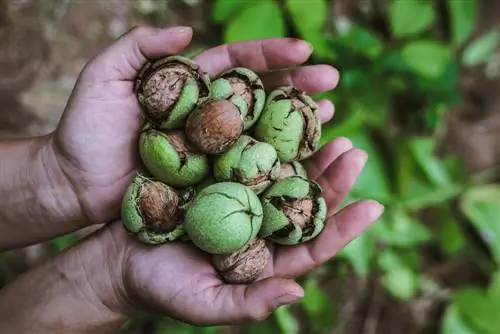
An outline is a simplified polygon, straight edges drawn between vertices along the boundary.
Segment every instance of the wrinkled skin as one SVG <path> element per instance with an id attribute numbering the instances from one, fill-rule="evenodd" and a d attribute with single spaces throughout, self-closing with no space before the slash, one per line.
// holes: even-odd
<path id="1" fill-rule="evenodd" d="M 225 285 L 218 277 L 208 258 L 193 246 L 185 243 L 149 247 L 129 239 L 120 223 L 109 225 L 105 232 L 92 238 L 103 238 L 102 244 L 113 249 L 112 256 L 105 252 L 91 263 L 103 261 L 105 270 L 98 272 L 100 282 L 110 282 L 112 289 L 100 296 L 102 303 L 120 314 L 135 314 L 142 310 L 152 310 L 194 324 L 231 324 L 266 318 L 277 306 L 294 302 L 303 296 L 303 289 L 293 280 L 328 260 L 378 218 L 383 209 L 376 201 L 366 200 L 352 204 L 337 212 L 338 205 L 342 202 L 355 182 L 367 158 L 366 153 L 356 148 L 345 138 L 338 138 L 324 147 L 304 163 L 310 177 L 322 186 L 329 210 L 327 224 L 321 236 L 310 243 L 292 247 L 270 247 L 271 258 L 260 281 L 249 285 Z M 76 192 L 81 213 L 87 220 L 87 225 L 118 219 L 121 198 L 139 166 L 136 143 L 141 124 L 140 109 L 132 88 L 135 74 L 146 61 L 144 57 L 153 58 L 181 52 L 191 41 L 192 30 L 184 28 L 156 29 L 142 27 L 131 31 L 99 54 L 87 65 L 81 74 L 60 123 L 50 141 L 56 160 Z M 259 73 L 266 87 L 293 84 L 298 88 L 313 94 L 333 89 L 338 83 L 338 72 L 328 65 L 299 66 L 309 58 L 312 51 L 306 42 L 293 39 L 269 39 L 220 46 L 203 52 L 194 59 L 213 77 L 230 67 L 241 66 L 250 68 Z M 333 116 L 333 105 L 327 101 L 318 101 L 321 120 L 328 121 Z"/>

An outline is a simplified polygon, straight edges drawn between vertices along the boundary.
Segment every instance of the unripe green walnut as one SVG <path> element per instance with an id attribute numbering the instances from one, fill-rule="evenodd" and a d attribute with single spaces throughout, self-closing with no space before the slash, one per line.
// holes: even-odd
<path id="1" fill-rule="evenodd" d="M 270 258 L 270 253 L 265 240 L 258 237 L 241 249 L 233 253 L 220 255 L 216 254 L 212 255 L 212 263 L 219 274 L 228 284 L 249 284 L 253 282 L 261 276 Z"/>
<path id="2" fill-rule="evenodd" d="M 283 87 L 273 91 L 269 95 L 264 109 L 255 127 L 255 137 L 257 140 L 267 142 L 275 147 L 282 163 L 302 160 L 312 155 L 318 149 L 321 135 L 321 122 L 317 113 L 318 107 L 314 100 L 305 93 L 293 87 Z"/>
<path id="3" fill-rule="evenodd" d="M 275 183 L 262 195 L 261 199 L 264 215 L 263 223 L 259 235 L 264 238 L 268 238 L 276 243 L 286 245 L 293 245 L 306 242 L 317 236 L 323 229 L 327 210 L 325 201 L 321 194 L 322 190 L 318 184 L 314 182 L 299 176 L 290 176 Z"/>
<path id="4" fill-rule="evenodd" d="M 245 246 L 256 237 L 261 226 L 263 216 L 261 204 L 256 194 L 249 188 L 241 184 L 233 182 L 222 182 L 213 184 L 201 190 L 187 209 L 184 222 L 184 227 L 192 243 L 205 252 L 213 254 L 228 254 L 237 251 Z"/>
<path id="5" fill-rule="evenodd" d="M 142 161 L 149 172 L 157 179 L 171 186 L 181 188 L 191 186 L 196 184 L 203 180 L 209 174 L 210 168 L 208 158 L 190 145 L 182 131 L 175 130 L 166 132 L 153 129 L 147 129 L 140 134 L 139 143 L 139 151 Z"/>
<path id="6" fill-rule="evenodd" d="M 282 164 L 280 166 L 280 173 L 278 177 L 278 180 L 284 179 L 284 178 L 296 175 L 301 176 L 304 178 L 308 178 L 307 172 L 300 162 L 296 161 L 291 161 L 293 162 Z"/>
<path id="7" fill-rule="evenodd" d="M 231 149 L 219 157 L 215 161 L 214 176 L 217 181 L 232 181 L 241 183 L 247 186 L 257 194 L 261 193 L 272 184 L 273 181 L 277 179 L 280 171 L 280 164 L 277 153 L 273 146 L 267 143 L 259 142 L 247 135 L 242 135 Z"/>
<path id="8" fill-rule="evenodd" d="M 185 235 L 185 233 L 180 223 L 181 217 L 182 206 L 186 199 L 180 196 L 174 189 L 163 183 L 155 180 L 149 179 L 139 174 L 137 174 L 127 189 L 122 200 L 121 211 L 123 225 L 130 233 L 134 234 L 139 241 L 149 244 L 160 244 L 173 241 L 178 239 Z"/>
<path id="9" fill-rule="evenodd" d="M 168 130 L 178 129 L 182 127 L 188 114 L 195 108 L 199 99 L 208 96 L 210 83 L 208 75 L 200 70 L 199 66 L 192 60 L 188 58 L 180 56 L 169 56 L 158 60 L 146 63 L 139 72 L 135 81 L 135 90 L 138 101 L 148 122 L 155 125 L 158 128 Z"/>
<path id="10" fill-rule="evenodd" d="M 210 90 L 210 97 L 216 99 L 225 99 L 230 101 L 237 106 L 244 120 L 244 129 L 247 130 L 253 126 L 260 116 L 264 106 L 265 100 L 265 92 L 263 84 L 261 80 L 255 72 L 245 68 L 237 67 L 228 70 L 220 75 L 216 80 L 211 83 Z"/>

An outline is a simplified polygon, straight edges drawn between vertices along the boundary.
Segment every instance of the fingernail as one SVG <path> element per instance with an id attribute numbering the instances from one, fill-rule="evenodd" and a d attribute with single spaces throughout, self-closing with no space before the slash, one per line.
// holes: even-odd
<path id="1" fill-rule="evenodd" d="M 277 298 L 276 301 L 277 306 L 288 305 L 286 304 L 291 304 L 302 298 L 303 298 L 303 294 L 292 293 L 288 293 Z"/>
<path id="2" fill-rule="evenodd" d="M 312 43 L 307 41 L 306 41 L 310 48 L 312 54 L 314 51 L 314 47 Z"/>
<path id="3" fill-rule="evenodd" d="M 366 163 L 368 158 L 368 154 L 364 151 L 359 151 L 355 158 L 355 160 L 356 164 L 360 167 L 363 167 Z"/>
<path id="4" fill-rule="evenodd" d="M 377 203 L 379 212 L 382 213 L 384 212 L 385 208 L 386 207 L 382 204 L 378 202 Z"/>
<path id="5" fill-rule="evenodd" d="M 180 34 L 185 33 L 192 30 L 192 28 L 188 26 L 178 26 L 180 27 L 171 28 L 173 33 Z"/>

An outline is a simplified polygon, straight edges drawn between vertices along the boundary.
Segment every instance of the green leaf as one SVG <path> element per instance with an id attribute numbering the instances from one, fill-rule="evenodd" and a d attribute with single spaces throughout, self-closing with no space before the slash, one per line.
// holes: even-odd
<path id="1" fill-rule="evenodd" d="M 287 0 L 285 3 L 293 22 L 302 38 L 312 44 L 314 51 L 314 56 L 327 60 L 335 60 L 335 53 L 331 44 L 327 36 L 322 30 L 327 18 L 328 8 L 325 0 L 315 0 L 305 1 Z"/>
<path id="2" fill-rule="evenodd" d="M 275 321 L 262 321 L 264 322 L 256 323 L 251 323 L 245 326 L 245 334 L 262 334 L 271 333 L 275 333 L 280 330 L 279 329 L 276 324 Z"/>
<path id="3" fill-rule="evenodd" d="M 496 271 L 496 272 L 492 274 L 488 290 L 488 295 L 490 299 L 500 301 L 500 271 Z M 500 310 L 500 304 L 498 307 L 499 307 Z"/>
<path id="4" fill-rule="evenodd" d="M 274 38 L 285 37 L 285 23 L 280 9 L 277 3 L 271 0 L 263 0 L 244 7 L 242 11 L 237 14 L 232 21 L 230 21 L 225 33 L 225 42 L 229 43 L 239 41 L 267 38 Z"/>
<path id="5" fill-rule="evenodd" d="M 353 23 L 349 27 L 340 37 L 338 42 L 342 43 L 358 53 L 362 54 L 369 57 L 373 59 L 379 56 L 383 50 L 383 43 L 374 33 L 367 29 L 366 29 L 359 25 Z"/>
<path id="6" fill-rule="evenodd" d="M 326 0 L 309 0 L 305 1 L 289 0 L 285 0 L 286 8 L 290 11 L 293 21 L 296 26 L 300 31 L 313 30 L 320 30 L 323 26 L 326 21 L 328 11 L 327 4 Z"/>
<path id="7" fill-rule="evenodd" d="M 318 284 L 317 280 L 313 278 L 308 278 L 304 285 L 305 292 L 302 304 L 310 322 L 314 328 L 314 332 L 322 332 L 330 328 L 333 324 L 335 319 L 332 315 L 334 312 L 332 302 L 328 295 Z"/>
<path id="8" fill-rule="evenodd" d="M 471 323 L 475 327 L 487 333 L 498 333 L 498 328 L 500 328 L 500 305 L 497 300 L 488 297 L 480 288 L 470 287 L 469 288 L 465 288 L 457 292 L 454 297 L 454 303 L 460 313 L 466 321 Z"/>
<path id="9" fill-rule="evenodd" d="M 477 0 L 448 0 L 448 7 L 450 12 L 450 16 L 452 35 L 452 40 L 455 45 L 458 45 L 464 42 L 471 34 L 476 24 L 478 16 L 478 11 Z"/>
<path id="10" fill-rule="evenodd" d="M 348 137 L 352 141 L 353 146 L 364 150 L 368 154 L 369 158 L 363 170 L 359 176 L 352 190 L 353 195 L 367 198 L 372 198 L 386 204 L 391 200 L 392 196 L 390 185 L 384 162 L 380 154 L 372 140 L 363 129 L 360 129 Z"/>
<path id="11" fill-rule="evenodd" d="M 409 148 L 415 159 L 424 172 L 431 183 L 436 186 L 443 186 L 448 185 L 451 181 L 445 166 L 441 162 L 434 154 L 436 143 L 436 138 L 429 137 L 431 138 L 420 138 L 410 139 L 408 143 L 409 144 Z"/>
<path id="12" fill-rule="evenodd" d="M 494 52 L 500 44 L 500 31 L 494 30 L 487 33 L 476 39 L 466 47 L 466 48 L 463 52 L 462 59 L 462 63 L 466 66 L 470 66 L 470 67 L 479 65 L 485 62 Z"/>
<path id="13" fill-rule="evenodd" d="M 412 36 L 416 35 L 426 30 L 431 25 L 435 18 L 434 8 L 430 2 L 417 0 L 396 0 L 389 6 L 389 14 L 393 35 L 397 38 Z"/>
<path id="14" fill-rule="evenodd" d="M 439 242 L 441 247 L 446 254 L 453 254 L 461 250 L 465 246 L 465 242 L 463 234 L 460 228 L 459 229 L 459 224 L 452 215 L 452 214 L 448 206 L 441 208 L 437 211 L 438 230 L 439 238 Z"/>
<path id="15" fill-rule="evenodd" d="M 456 305 L 452 303 L 446 310 L 443 317 L 440 334 L 477 334 L 477 332 L 472 331 L 467 325 L 465 321 L 462 318 L 460 314 Z"/>
<path id="16" fill-rule="evenodd" d="M 395 297 L 402 300 L 407 301 L 413 298 L 418 289 L 418 276 L 408 268 L 402 267 L 398 267 L 384 274 L 381 279 L 382 283 L 391 294 Z"/>
<path id="17" fill-rule="evenodd" d="M 460 206 L 463 213 L 472 223 L 490 249 L 497 263 L 500 263 L 500 186 L 496 185 L 481 185 L 468 189 L 462 196 Z"/>
<path id="18" fill-rule="evenodd" d="M 431 79 L 435 79 L 444 74 L 452 57 L 451 50 L 441 43 L 436 41 L 421 40 L 421 41 L 410 42 L 403 47 L 402 52 L 402 57 L 410 68 L 423 77 Z"/>
<path id="19" fill-rule="evenodd" d="M 379 239 L 390 245 L 402 247 L 413 247 L 425 242 L 431 240 L 432 236 L 428 228 L 415 218 L 410 216 L 406 211 L 401 208 L 397 208 L 393 209 L 386 209 L 386 211 L 378 223 L 373 226 L 374 231 Z"/>
<path id="20" fill-rule="evenodd" d="M 290 305 L 280 306 L 274 313 L 274 316 L 279 327 L 282 333 L 298 334 L 300 326 L 297 320 L 294 316 L 290 311 Z"/>
<path id="21" fill-rule="evenodd" d="M 215 2 L 212 6 L 212 17 L 215 23 L 221 23 L 229 19 L 235 13 L 245 6 L 248 6 L 248 2 L 241 1 L 227 0 L 215 0 Z"/>
<path id="22" fill-rule="evenodd" d="M 350 136 L 358 131 L 362 131 L 364 124 L 365 116 L 358 112 L 352 112 L 343 120 L 337 123 L 333 122 L 322 125 L 322 134 L 320 144 L 321 146 L 331 141 L 340 136 Z"/>
<path id="23" fill-rule="evenodd" d="M 375 243 L 372 235 L 366 231 L 365 231 L 338 253 L 338 257 L 342 257 L 347 259 L 353 267 L 357 275 L 364 278 L 369 274 L 370 270 L 371 263 L 375 252 Z"/>

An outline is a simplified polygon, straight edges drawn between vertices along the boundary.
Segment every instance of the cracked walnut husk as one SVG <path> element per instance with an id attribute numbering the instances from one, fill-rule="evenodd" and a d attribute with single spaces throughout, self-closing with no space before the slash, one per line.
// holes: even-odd
<path id="1" fill-rule="evenodd" d="M 214 176 L 217 181 L 233 181 L 241 183 L 247 186 L 257 194 L 259 194 L 269 187 L 278 176 L 280 171 L 280 164 L 277 153 L 272 145 L 258 141 L 247 135 L 242 135 L 231 149 L 216 159 L 214 169 Z"/>
<path id="2" fill-rule="evenodd" d="M 264 215 L 262 227 L 258 236 L 269 239 L 279 244 L 288 245 L 293 245 L 306 242 L 316 237 L 323 230 L 327 212 L 326 203 L 323 197 L 321 196 L 322 190 L 317 183 L 300 176 L 291 176 L 275 182 L 262 196 L 261 199 Z"/>
<path id="3" fill-rule="evenodd" d="M 122 220 L 124 227 L 140 241 L 149 244 L 160 244 L 173 241 L 178 239 L 185 235 L 185 233 L 180 223 L 182 218 L 182 211 L 185 205 L 189 200 L 189 196 L 179 196 L 179 193 L 171 187 L 159 181 L 148 178 L 138 173 L 134 178 L 132 182 L 127 189 L 123 198 L 121 206 Z"/>
<path id="4" fill-rule="evenodd" d="M 183 132 L 178 130 L 168 131 L 163 131 L 150 128 L 146 128 L 140 135 L 139 142 L 139 151 L 142 161 L 149 172 L 157 179 L 171 186 L 181 188 L 195 185 L 200 182 L 209 174 L 210 168 L 207 156 L 194 148 L 187 140 Z"/>
<path id="5" fill-rule="evenodd" d="M 246 68 L 237 67 L 228 70 L 223 73 L 215 80 L 211 83 L 210 92 L 210 97 L 216 99 L 226 99 L 236 105 L 242 116 L 244 121 L 244 129 L 247 130 L 251 128 L 259 118 L 264 106 L 265 100 L 265 91 L 262 81 L 256 73 Z"/>
<path id="6" fill-rule="evenodd" d="M 138 101 L 148 122 L 160 129 L 168 130 L 181 129 L 188 114 L 196 107 L 198 100 L 208 96 L 210 83 L 208 75 L 201 70 L 196 62 L 188 58 L 176 55 L 162 58 L 157 60 L 148 62 L 142 67 L 135 80 L 135 90 Z"/>
<path id="7" fill-rule="evenodd" d="M 305 93 L 291 86 L 277 88 L 269 94 L 265 107 L 255 127 L 255 138 L 260 141 L 266 142 L 274 146 L 278 153 L 281 162 L 285 163 L 293 161 L 300 161 L 312 155 L 319 148 L 321 133 L 321 121 L 317 113 L 318 107 L 314 100 Z"/>

